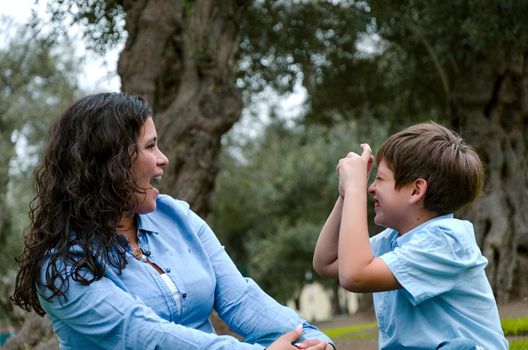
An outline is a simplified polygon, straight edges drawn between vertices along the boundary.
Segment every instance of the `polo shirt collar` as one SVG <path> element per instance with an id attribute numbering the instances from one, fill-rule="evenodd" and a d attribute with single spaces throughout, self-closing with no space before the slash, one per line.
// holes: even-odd
<path id="1" fill-rule="evenodd" d="M 136 216 L 136 223 L 138 231 L 150 232 L 152 233 L 159 234 L 158 228 L 154 223 L 149 217 L 148 214 L 141 214 Z"/>
<path id="2" fill-rule="evenodd" d="M 397 234 L 396 230 L 392 231 L 397 235 L 396 241 L 398 246 L 401 246 L 410 240 L 415 233 L 420 231 L 421 230 L 426 226 L 438 220 L 450 218 L 454 218 L 454 214 L 450 213 L 450 214 L 441 215 L 433 218 L 417 226 L 411 230 L 401 236 Z"/>

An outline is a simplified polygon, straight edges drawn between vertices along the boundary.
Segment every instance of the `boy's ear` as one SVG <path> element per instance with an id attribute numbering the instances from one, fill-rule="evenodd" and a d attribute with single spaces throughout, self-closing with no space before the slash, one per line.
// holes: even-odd
<path id="1" fill-rule="evenodd" d="M 410 203 L 416 203 L 423 199 L 424 197 L 427 192 L 428 184 L 426 180 L 422 178 L 419 178 L 414 181 L 413 186 L 411 192 Z"/>

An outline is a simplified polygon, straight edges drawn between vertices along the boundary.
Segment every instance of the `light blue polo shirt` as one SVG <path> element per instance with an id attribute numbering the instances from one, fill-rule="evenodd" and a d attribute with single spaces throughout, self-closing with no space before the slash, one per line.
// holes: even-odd
<path id="1" fill-rule="evenodd" d="M 495 300 L 484 270 L 487 260 L 481 253 L 474 236 L 473 226 L 470 222 L 456 219 L 451 214 L 435 218 L 400 236 L 395 230 L 387 229 L 370 239 L 374 255 L 381 257 L 403 288 L 385 292 L 374 293 L 374 304 L 379 327 L 379 341 L 380 349 L 435 349 L 441 342 L 456 338 L 462 338 L 471 340 L 488 350 L 508 349 L 508 343 L 503 333 Z"/>

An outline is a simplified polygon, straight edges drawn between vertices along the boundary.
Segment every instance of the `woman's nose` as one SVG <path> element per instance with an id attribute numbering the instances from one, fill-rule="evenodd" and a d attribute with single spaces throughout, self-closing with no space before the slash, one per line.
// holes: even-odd
<path id="1" fill-rule="evenodd" d="M 168 159 L 163 152 L 159 151 L 158 164 L 159 166 L 163 167 L 169 164 L 169 160 Z"/>

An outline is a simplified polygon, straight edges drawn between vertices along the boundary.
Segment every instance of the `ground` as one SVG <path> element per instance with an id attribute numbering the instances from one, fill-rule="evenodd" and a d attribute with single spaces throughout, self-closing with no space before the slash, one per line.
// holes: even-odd
<path id="1" fill-rule="evenodd" d="M 378 350 L 377 333 L 377 329 L 370 327 L 366 329 L 354 333 L 354 336 L 346 336 L 335 338 L 335 344 L 339 350 Z M 371 324 L 376 321 L 373 312 L 369 311 L 347 316 L 340 316 L 336 317 L 330 321 L 322 322 L 314 322 L 314 324 L 323 330 L 356 325 L 358 326 L 367 324 Z M 501 319 L 512 318 L 517 318 L 528 317 L 528 297 L 523 300 L 499 306 L 499 311 Z M 515 339 L 513 336 L 509 340 Z M 528 337 L 522 337 L 525 339 Z"/>

